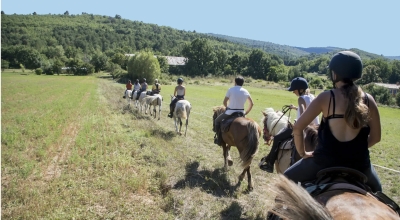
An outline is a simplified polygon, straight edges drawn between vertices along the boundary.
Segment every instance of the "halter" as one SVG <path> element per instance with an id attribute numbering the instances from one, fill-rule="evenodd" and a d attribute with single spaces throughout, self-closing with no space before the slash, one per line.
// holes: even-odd
<path id="1" fill-rule="evenodd" d="M 282 108 L 282 112 L 283 114 L 281 116 L 276 122 L 272 128 L 270 132 L 272 132 L 274 128 L 275 128 L 277 124 L 284 115 L 289 111 L 288 119 L 288 123 L 290 126 L 290 120 L 289 122 L 291 110 L 289 105 L 284 105 Z M 271 143 L 271 139 L 270 138 L 265 141 L 267 141 L 266 143 L 269 147 Z M 267 130 L 267 126 L 264 125 L 264 134 L 265 136 L 265 131 Z"/>

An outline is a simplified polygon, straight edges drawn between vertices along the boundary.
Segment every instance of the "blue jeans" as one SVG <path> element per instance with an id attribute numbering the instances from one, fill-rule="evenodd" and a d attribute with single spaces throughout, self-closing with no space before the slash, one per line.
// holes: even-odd
<path id="1" fill-rule="evenodd" d="M 325 166 L 315 163 L 314 158 L 309 158 L 300 160 L 290 167 L 284 172 L 284 175 L 296 183 L 299 182 L 305 182 L 315 180 L 318 172 L 323 169 L 330 167 L 331 166 Z M 373 192 L 382 191 L 382 187 L 380 181 L 374 168 L 371 163 L 370 167 L 362 171 L 358 170 L 367 176 L 368 180 L 366 184 L 370 187 Z"/>

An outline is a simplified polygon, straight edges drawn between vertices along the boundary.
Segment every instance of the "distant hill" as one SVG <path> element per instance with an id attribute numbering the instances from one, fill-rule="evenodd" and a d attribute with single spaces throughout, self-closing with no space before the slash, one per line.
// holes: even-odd
<path id="1" fill-rule="evenodd" d="M 312 58 L 319 54 L 330 54 L 332 55 L 337 52 L 343 50 L 350 50 L 355 52 L 359 54 L 362 59 L 379 59 L 384 58 L 394 60 L 400 60 L 400 56 L 387 56 L 387 57 L 376 54 L 371 53 L 355 48 L 349 49 L 329 46 L 327 47 L 311 47 L 307 48 L 276 44 L 274 43 L 263 41 L 254 40 L 243 38 L 228 36 L 219 34 L 207 33 L 206 35 L 212 36 L 247 46 L 247 47 L 256 48 L 266 51 L 268 53 L 275 54 L 282 57 L 296 58 L 302 56 L 307 56 L 312 55 Z"/>
<path id="2" fill-rule="evenodd" d="M 400 60 L 400 56 L 384 56 L 387 58 L 393 60 Z"/>
<path id="3" fill-rule="evenodd" d="M 309 52 L 302 50 L 299 49 L 295 47 L 285 45 L 281 45 L 269 42 L 254 40 L 249 39 L 245 38 L 235 37 L 218 34 L 210 33 L 206 33 L 206 35 L 207 35 L 227 40 L 228 41 L 241 44 L 246 46 L 252 48 L 260 49 L 268 53 L 274 54 L 279 56 L 282 57 L 298 57 L 310 54 Z"/>
<path id="4" fill-rule="evenodd" d="M 324 53 L 336 52 L 339 51 L 344 50 L 343 48 L 333 47 L 312 47 L 306 48 L 298 47 L 294 47 L 300 50 L 305 51 L 309 53 L 323 54 Z"/>

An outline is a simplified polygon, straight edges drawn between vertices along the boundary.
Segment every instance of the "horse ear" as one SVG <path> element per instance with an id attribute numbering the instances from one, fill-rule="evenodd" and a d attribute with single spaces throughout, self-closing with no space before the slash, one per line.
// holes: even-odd
<path id="1" fill-rule="evenodd" d="M 264 116 L 268 116 L 267 115 L 265 112 L 261 111 Z"/>

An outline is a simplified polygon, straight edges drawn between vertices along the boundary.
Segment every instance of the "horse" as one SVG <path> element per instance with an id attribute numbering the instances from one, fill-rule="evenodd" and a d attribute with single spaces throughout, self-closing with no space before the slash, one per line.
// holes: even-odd
<path id="1" fill-rule="evenodd" d="M 159 109 L 158 120 L 160 120 L 161 111 L 162 103 L 162 96 L 158 94 L 157 94 L 153 96 L 148 96 L 144 98 L 143 98 L 142 102 L 146 103 L 145 104 L 145 114 L 147 114 L 147 107 L 150 111 L 150 112 L 151 117 L 153 112 L 154 112 L 154 118 L 156 118 L 156 108 L 158 105 Z M 153 111 L 151 111 L 151 106 L 153 106 Z"/>
<path id="2" fill-rule="evenodd" d="M 362 219 L 369 220 L 382 219 L 389 220 L 400 219 L 398 214 L 388 206 L 377 199 L 369 193 L 363 194 L 350 190 L 334 190 L 330 191 L 323 196 L 325 207 L 310 196 L 310 194 L 300 186 L 299 186 L 282 175 L 279 176 L 272 190 L 277 193 L 276 206 L 271 212 L 284 219 L 320 219 L 325 220 L 338 219 L 342 220 L 353 219 Z"/>
<path id="3" fill-rule="evenodd" d="M 266 108 L 262 113 L 264 117 L 262 119 L 262 123 L 264 126 L 264 133 L 263 137 L 267 145 L 270 145 L 271 139 L 274 136 L 278 134 L 288 127 L 292 127 L 288 117 L 284 115 L 284 113 L 280 111 L 275 112 L 272 108 Z M 296 151 L 294 146 L 294 142 L 293 137 L 284 142 L 282 142 L 278 148 L 278 158 L 275 163 L 275 167 L 278 173 L 282 173 L 294 163 L 301 159 L 300 155 Z M 305 151 L 314 151 L 318 143 L 318 126 L 314 125 L 309 125 L 304 129 Z M 263 164 L 267 157 L 263 157 L 259 165 Z"/>
<path id="4" fill-rule="evenodd" d="M 145 104 L 146 105 L 145 101 L 142 100 L 146 97 L 147 97 L 147 93 L 148 92 L 144 91 L 142 93 L 141 91 L 138 101 L 138 105 L 140 109 L 140 112 L 142 112 L 142 108 L 144 107 L 146 108 Z"/>
<path id="5" fill-rule="evenodd" d="M 136 100 L 137 94 L 138 91 L 136 89 L 133 93 L 132 98 L 130 98 L 134 100 L 134 105 L 137 109 L 139 106 L 139 102 L 140 101 Z"/>
<path id="6" fill-rule="evenodd" d="M 250 166 L 254 157 L 258 150 L 259 139 L 261 135 L 261 129 L 259 125 L 253 120 L 249 118 L 239 117 L 234 119 L 229 128 L 229 132 L 222 132 L 222 144 L 224 160 L 224 168 L 227 169 L 228 167 L 233 165 L 233 161 L 229 153 L 231 146 L 236 146 L 239 152 L 241 161 L 241 167 L 243 168 L 243 172 L 239 176 L 239 183 L 242 182 L 246 174 L 248 178 L 248 186 L 247 190 L 252 191 L 254 186 L 251 175 Z M 213 108 L 213 123 L 220 114 L 224 113 L 226 109 L 225 106 L 218 106 Z M 215 131 L 215 123 L 213 124 L 214 129 Z"/>
<path id="7" fill-rule="evenodd" d="M 132 90 L 127 90 L 126 89 L 125 94 L 123 98 L 125 98 L 127 101 L 128 109 L 130 107 L 132 94 Z"/>
<path id="8" fill-rule="evenodd" d="M 186 125 L 185 132 L 184 136 L 186 137 L 188 122 L 191 109 L 191 105 L 189 101 L 185 100 L 179 100 L 176 104 L 173 113 L 173 117 L 175 125 L 176 132 L 180 134 L 181 136 L 182 121 L 183 119 L 186 120 Z M 171 95 L 171 103 L 176 97 Z M 180 125 L 178 130 L 178 123 L 180 124 Z"/>

